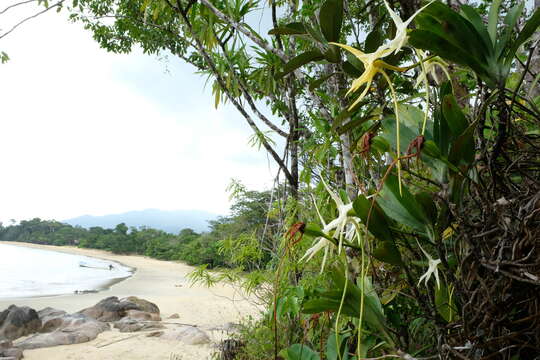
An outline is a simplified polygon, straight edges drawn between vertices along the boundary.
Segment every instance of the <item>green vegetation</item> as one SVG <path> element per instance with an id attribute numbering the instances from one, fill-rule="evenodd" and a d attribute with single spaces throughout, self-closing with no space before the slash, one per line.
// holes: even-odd
<path id="1" fill-rule="evenodd" d="M 258 255 L 240 260 L 237 254 L 230 250 L 231 243 L 241 242 L 245 244 L 255 241 L 261 235 L 266 223 L 265 204 L 270 196 L 268 192 L 247 191 L 240 185 L 235 194 L 236 201 L 232 207 L 230 216 L 222 217 L 217 220 L 210 221 L 210 231 L 203 233 L 197 233 L 190 229 L 183 229 L 177 234 L 172 234 L 150 228 L 129 228 L 123 223 L 119 224 L 113 229 L 106 229 L 99 227 L 92 227 L 88 229 L 73 226 L 52 220 L 35 219 L 22 221 L 18 224 L 4 227 L 0 224 L 0 240 L 25 242 L 48 245 L 62 246 L 66 245 L 87 248 L 100 249 L 123 254 L 137 254 L 163 260 L 179 260 L 184 261 L 191 265 L 199 265 L 203 264 L 209 268 L 233 266 L 242 261 L 246 268 L 252 268 L 261 264 L 269 256 Z"/>
<path id="2" fill-rule="evenodd" d="M 83 23 L 101 46 L 111 52 L 126 53 L 139 46 L 147 53 L 173 55 L 194 66 L 211 84 L 216 106 L 229 101 L 253 130 L 252 144 L 264 148 L 278 165 L 281 180 L 271 196 L 248 192 L 239 185 L 232 188 L 250 201 L 238 201 L 231 218 L 212 224 L 212 231 L 185 242 L 146 237 L 144 251 L 161 258 L 174 257 L 229 267 L 220 273 L 206 272 L 206 264 L 193 273 L 191 279 L 209 284 L 225 280 L 241 286 L 264 307 L 262 317 L 245 323 L 226 359 L 357 360 L 368 358 L 532 359 L 540 353 L 540 105 L 538 44 L 540 8 L 527 12 L 523 2 L 514 0 L 441 1 L 327 0 L 289 1 L 223 0 L 74 0 L 69 9 L 72 21 Z M 131 237 L 122 226 L 99 236 L 122 249 L 119 239 Z M 272 137 L 281 137 L 287 142 L 284 156 L 279 155 Z M 264 23 L 273 25 L 269 32 L 258 31 Z M 134 249 L 138 242 L 134 238 L 128 241 Z"/>

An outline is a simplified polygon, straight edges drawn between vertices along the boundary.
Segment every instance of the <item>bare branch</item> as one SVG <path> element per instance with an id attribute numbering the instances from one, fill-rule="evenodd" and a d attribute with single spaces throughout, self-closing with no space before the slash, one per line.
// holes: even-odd
<path id="1" fill-rule="evenodd" d="M 0 11 L 0 16 L 9 10 L 18 6 L 33 2 L 35 2 L 38 0 L 27 0 L 17 3 L 13 4 L 5 8 L 4 10 Z"/>
<path id="2" fill-rule="evenodd" d="M 0 39 L 4 38 L 6 36 L 12 32 L 21 25 L 30 20 L 39 16 L 40 15 L 45 13 L 52 9 L 61 5 L 65 0 L 60 0 L 60 1 L 53 5 L 37 13 L 22 20 L 13 26 L 10 30 L 5 33 L 0 35 Z"/>

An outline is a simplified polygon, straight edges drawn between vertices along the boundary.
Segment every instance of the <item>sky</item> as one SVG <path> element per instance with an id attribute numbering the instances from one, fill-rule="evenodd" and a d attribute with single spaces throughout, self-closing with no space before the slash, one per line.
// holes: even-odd
<path id="1" fill-rule="evenodd" d="M 252 133 L 244 119 L 229 105 L 215 110 L 210 86 L 205 88 L 205 78 L 195 74 L 193 68 L 173 58 L 161 59 L 144 55 L 139 51 L 126 55 L 109 54 L 100 48 L 80 25 L 69 23 L 64 15 L 50 12 L 27 23 L 0 41 L 0 50 L 8 53 L 11 60 L 0 67 L 0 221 L 18 220 L 36 217 L 61 220 L 85 214 L 100 215 L 152 208 L 167 210 L 203 210 L 226 215 L 230 205 L 226 187 L 234 177 L 250 188 L 260 190 L 271 188 L 277 169 L 263 150 L 259 151 L 247 144 Z M 16 17 L 16 12 L 0 15 L 0 28 L 5 30 Z"/>

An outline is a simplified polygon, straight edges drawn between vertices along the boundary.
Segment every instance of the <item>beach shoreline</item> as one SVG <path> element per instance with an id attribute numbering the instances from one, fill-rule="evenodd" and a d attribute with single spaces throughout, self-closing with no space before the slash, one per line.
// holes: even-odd
<path id="1" fill-rule="evenodd" d="M 49 283 L 43 283 L 43 279 L 47 279 L 43 273 L 34 280 L 41 284 L 36 287 L 36 282 L 32 282 L 33 288 L 29 291 L 23 287 L 4 288 L 0 289 L 0 301 L 19 300 L 29 298 L 50 297 L 83 293 L 98 292 L 107 290 L 112 286 L 130 277 L 135 273 L 136 269 L 118 261 L 80 254 L 73 251 L 61 251 L 40 246 L 27 246 L 21 243 L 0 241 L 0 251 L 7 251 L 11 257 L 27 258 L 37 253 L 42 266 L 46 266 L 47 262 L 43 260 L 52 255 L 51 259 L 57 259 L 59 255 L 66 264 L 55 273 L 63 273 L 67 271 L 83 269 L 74 277 L 67 277 L 57 282 L 51 287 Z M 32 252 L 13 252 L 13 248 L 30 249 Z M 20 275 L 14 274 L 15 278 L 25 279 L 28 274 Z M 5 277 L 5 271 L 10 269 L 9 265 L 0 272 Z M 29 262 L 22 260 L 22 267 Z M 85 264 L 89 269 L 80 268 Z M 2 253 L 2 259 L 6 256 Z M 76 265 L 76 269 L 71 268 Z"/>
<path id="2" fill-rule="evenodd" d="M 94 305 L 105 297 L 116 296 L 120 298 L 135 296 L 153 302 L 160 308 L 162 318 L 170 323 L 192 324 L 204 330 L 219 328 L 228 323 L 237 323 L 247 316 L 257 316 L 259 310 L 233 287 L 223 284 L 210 288 L 197 285 L 190 285 L 186 275 L 195 269 L 183 263 L 158 260 L 136 255 L 118 255 L 100 250 L 71 247 L 8 242 L 1 243 L 87 256 L 109 261 L 116 261 L 129 267 L 138 269 L 133 275 L 113 285 L 109 289 L 95 293 L 61 295 L 48 297 L 18 298 L 0 299 L 0 311 L 6 309 L 9 305 L 28 306 L 36 310 L 51 307 L 73 313 Z M 227 335 L 211 332 L 212 344 L 198 345 L 191 345 L 140 336 L 125 340 L 106 347 L 97 347 L 104 342 L 111 341 L 122 336 L 126 337 L 130 335 L 113 330 L 100 334 L 97 339 L 86 343 L 25 351 L 25 359 L 44 359 L 53 360 L 70 359 L 79 360 L 102 359 L 169 359 L 172 354 L 182 354 L 182 360 L 209 358 L 221 336 Z M 166 319 L 174 314 L 179 314 L 179 319 Z"/>

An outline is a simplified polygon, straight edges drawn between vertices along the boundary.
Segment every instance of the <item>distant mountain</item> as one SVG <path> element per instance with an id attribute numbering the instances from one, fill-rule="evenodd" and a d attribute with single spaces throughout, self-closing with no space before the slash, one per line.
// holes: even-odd
<path id="1" fill-rule="evenodd" d="M 209 212 L 194 210 L 180 210 L 168 211 L 153 209 L 147 209 L 139 211 L 132 211 L 124 213 L 99 216 L 94 216 L 86 215 L 61 221 L 72 225 L 87 228 L 98 226 L 105 228 L 113 228 L 120 223 L 124 223 L 129 227 L 139 227 L 144 226 L 162 230 L 170 233 L 177 234 L 181 229 L 190 228 L 198 232 L 202 232 L 208 230 L 208 220 L 216 219 L 218 216 Z"/>

